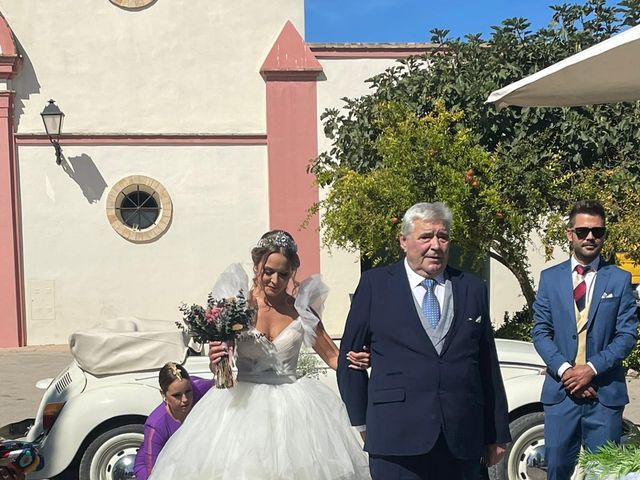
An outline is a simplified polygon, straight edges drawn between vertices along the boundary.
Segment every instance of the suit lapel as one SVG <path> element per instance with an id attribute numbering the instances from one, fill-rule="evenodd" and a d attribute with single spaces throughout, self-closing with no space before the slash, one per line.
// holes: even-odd
<path id="1" fill-rule="evenodd" d="M 575 303 L 573 295 L 573 280 L 571 268 L 571 261 L 569 260 L 560 264 L 558 273 L 559 277 L 558 283 L 559 293 L 559 297 L 563 305 L 573 316 L 575 311 Z"/>
<path id="2" fill-rule="evenodd" d="M 415 301 L 406 273 L 403 259 L 389 268 L 390 275 L 388 286 L 389 297 L 398 310 L 398 318 L 407 319 L 411 331 L 415 334 L 415 338 L 420 338 L 420 342 L 426 345 L 429 352 L 435 355 L 438 355 L 432 343 L 421 322 L 418 314 L 416 310 Z"/>
<path id="3" fill-rule="evenodd" d="M 448 332 L 447 332 L 445 340 L 440 356 L 443 356 L 446 352 L 453 339 L 460 324 L 464 307 L 463 299 L 466 298 L 467 285 L 463 278 L 463 272 L 459 271 L 454 271 L 448 267 L 445 271 L 445 280 L 450 280 L 452 285 L 453 305 L 454 313 L 451 325 Z"/>
<path id="4" fill-rule="evenodd" d="M 589 309 L 587 327 L 587 331 L 594 318 L 603 295 L 608 284 L 611 271 L 610 266 L 604 263 L 601 258 L 599 267 L 595 279 L 595 284 L 593 287 L 593 292 Z"/>

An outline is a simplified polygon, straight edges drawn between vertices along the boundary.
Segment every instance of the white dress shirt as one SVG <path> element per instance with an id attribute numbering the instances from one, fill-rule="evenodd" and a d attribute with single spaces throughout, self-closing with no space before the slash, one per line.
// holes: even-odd
<path id="1" fill-rule="evenodd" d="M 426 290 L 422 283 L 425 279 L 425 277 L 421 276 L 411 269 L 406 258 L 405 257 L 404 264 L 410 287 L 418 305 L 422 305 L 422 303 Z M 445 292 L 445 284 L 444 273 L 442 272 L 433 279 L 436 281 L 434 288 L 434 293 L 440 306 L 441 313 L 444 302 Z"/>

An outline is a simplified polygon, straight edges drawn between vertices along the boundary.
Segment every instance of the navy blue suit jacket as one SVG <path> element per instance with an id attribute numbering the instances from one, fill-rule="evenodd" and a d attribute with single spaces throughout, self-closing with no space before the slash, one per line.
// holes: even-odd
<path id="1" fill-rule="evenodd" d="M 480 459 L 486 444 L 510 442 L 507 402 L 498 362 L 488 311 L 486 286 L 483 281 L 472 275 L 448 267 L 444 276 L 453 283 L 454 318 L 439 356 L 419 320 L 403 261 L 390 266 L 364 272 L 353 298 L 342 341 L 337 374 L 339 389 L 353 425 L 367 425 L 365 448 L 369 453 L 380 455 L 420 455 L 430 452 L 442 430 L 451 452 L 460 459 Z M 371 378 L 367 373 L 347 368 L 346 353 L 351 350 L 360 351 L 365 344 L 371 352 Z"/>
<path id="2" fill-rule="evenodd" d="M 630 274 L 615 266 L 604 263 L 601 258 L 594 285 L 587 325 L 586 358 L 598 371 L 593 381 L 601 404 L 611 407 L 621 407 L 629 402 L 622 360 L 632 351 L 637 339 L 637 320 L 635 300 L 632 292 Z M 577 331 L 572 282 L 571 261 L 567 261 L 542 271 L 534 308 L 534 325 L 532 331 L 533 341 L 536 349 L 548 367 L 548 371 L 542 391 L 542 403 L 555 405 L 565 399 L 567 394 L 557 373 L 563 362 L 574 363 L 577 351 Z"/>

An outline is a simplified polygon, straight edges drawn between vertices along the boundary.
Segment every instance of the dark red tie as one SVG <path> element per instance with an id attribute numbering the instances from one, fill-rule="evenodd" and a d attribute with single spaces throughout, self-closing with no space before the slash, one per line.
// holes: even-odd
<path id="1" fill-rule="evenodd" d="M 590 266 L 576 265 L 575 270 L 578 275 L 578 281 L 577 285 L 573 288 L 573 294 L 576 305 L 579 312 L 583 311 L 585 307 L 586 291 L 586 284 L 584 279 L 584 275 L 590 270 Z"/>

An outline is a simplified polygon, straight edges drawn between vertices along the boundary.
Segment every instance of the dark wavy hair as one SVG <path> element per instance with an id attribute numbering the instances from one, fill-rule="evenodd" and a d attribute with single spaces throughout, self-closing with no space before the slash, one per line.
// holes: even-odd
<path id="1" fill-rule="evenodd" d="M 580 200 L 574 204 L 569 214 L 569 221 L 568 223 L 569 227 L 573 227 L 575 224 L 575 217 L 579 214 L 585 214 L 594 216 L 598 216 L 602 218 L 605 223 L 606 221 L 606 216 L 604 208 L 600 202 L 596 200 Z"/>

